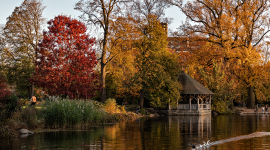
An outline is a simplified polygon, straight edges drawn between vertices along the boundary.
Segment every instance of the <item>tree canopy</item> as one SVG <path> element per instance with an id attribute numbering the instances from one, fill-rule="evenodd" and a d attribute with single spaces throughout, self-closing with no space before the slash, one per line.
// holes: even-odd
<path id="1" fill-rule="evenodd" d="M 34 91 L 34 87 L 29 83 L 28 79 L 32 74 L 33 69 L 34 65 L 34 61 L 36 60 L 36 48 L 37 50 L 39 40 L 42 39 L 42 27 L 45 22 L 45 18 L 43 18 L 42 14 L 45 7 L 42 2 L 42 0 L 24 0 L 20 6 L 15 8 L 11 15 L 7 19 L 7 21 L 3 29 L 0 39 L 0 47 L 1 61 L 3 65 L 5 65 L 9 72 L 10 76 L 8 78 L 10 84 L 16 84 L 17 87 L 24 87 L 22 88 L 17 88 L 17 90 L 27 90 L 29 98 L 30 98 Z M 21 77 L 14 76 L 15 74 Z"/>
<path id="2" fill-rule="evenodd" d="M 4 28 L 4 37 L 5 43 L 4 43 L 8 48 L 6 52 L 5 50 L 5 54 L 9 56 L 9 58 L 16 61 L 17 60 L 22 58 L 20 57 L 27 57 L 32 60 L 34 61 L 36 57 L 36 54 L 35 49 L 37 48 L 39 40 L 42 39 L 42 27 L 44 24 L 45 19 L 42 17 L 42 13 L 45 8 L 40 0 L 24 0 L 24 1 L 21 5 L 21 6 L 15 8 L 12 14 L 7 18 L 7 22 Z"/>
<path id="3" fill-rule="evenodd" d="M 107 58 L 108 54 L 108 48 L 110 37 L 109 39 L 110 33 L 112 36 L 112 33 L 111 28 L 113 19 L 116 19 L 116 16 L 122 12 L 121 9 L 125 6 L 124 4 L 129 1 L 115 0 L 81 0 L 75 4 L 75 9 L 81 11 L 83 14 L 79 17 L 89 23 L 98 27 L 102 30 L 102 38 L 101 42 L 100 47 L 101 52 L 100 53 L 101 57 L 99 58 L 100 60 L 100 65 L 101 69 L 100 70 L 101 74 L 102 90 L 100 96 L 101 94 L 101 102 L 105 102 L 106 98 L 106 67 L 108 63 L 113 59 L 111 58 Z"/>
<path id="4" fill-rule="evenodd" d="M 81 22 L 66 16 L 59 15 L 52 20 L 48 22 L 48 27 L 49 31 L 45 31 L 43 34 L 43 40 L 39 44 L 39 48 L 37 49 L 38 55 L 37 59 L 36 64 L 35 72 L 31 80 L 34 84 L 47 90 L 48 93 L 52 95 L 57 95 L 68 96 L 71 98 L 92 98 L 100 88 L 101 84 L 100 84 L 98 75 L 94 69 L 97 63 L 96 53 L 93 47 L 95 40 L 94 38 L 90 38 L 86 31 L 87 29 L 85 25 Z"/>
<path id="5" fill-rule="evenodd" d="M 260 44 L 264 38 L 269 32 L 269 28 L 265 28 L 269 25 L 269 19 L 267 18 L 269 11 L 270 2 L 266 0 L 254 0 L 250 1 L 242 0 L 230 0 L 226 1 L 220 0 L 201 0 L 189 1 L 183 6 L 182 2 L 177 0 L 167 0 L 170 4 L 178 6 L 187 17 L 187 21 L 180 27 L 182 36 L 190 36 L 194 35 L 202 37 L 202 38 L 198 40 L 203 40 L 212 43 L 221 50 L 221 56 L 226 67 L 227 74 L 237 80 L 238 82 L 246 85 L 249 98 L 246 105 L 250 108 L 254 107 L 254 100 L 252 95 L 253 91 L 253 85 L 257 83 L 260 79 L 258 70 L 255 68 L 260 68 L 263 64 L 259 61 L 263 60 L 260 54 Z"/>
<path id="6" fill-rule="evenodd" d="M 156 16 L 148 16 L 147 19 L 141 29 L 142 34 L 142 38 L 137 41 L 136 46 L 139 53 L 136 58 L 136 62 L 137 72 L 134 77 L 136 82 L 140 87 L 140 106 L 143 107 L 144 97 L 147 97 L 151 104 L 156 107 L 163 107 L 170 102 L 172 104 L 176 104 L 176 102 L 180 97 L 180 90 L 181 88 L 180 83 L 177 82 L 180 67 L 178 65 L 177 58 L 167 50 L 167 37 L 165 32 L 160 23 L 156 18 Z"/>

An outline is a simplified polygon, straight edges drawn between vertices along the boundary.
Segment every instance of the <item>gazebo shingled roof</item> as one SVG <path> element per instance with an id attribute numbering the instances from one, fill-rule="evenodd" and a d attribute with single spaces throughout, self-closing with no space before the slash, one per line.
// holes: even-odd
<path id="1" fill-rule="evenodd" d="M 179 80 L 182 85 L 183 91 L 182 89 L 181 94 L 188 94 L 205 95 L 211 95 L 215 94 L 201 84 L 195 80 L 187 74 L 185 72 L 181 72 L 180 77 L 179 75 Z"/>

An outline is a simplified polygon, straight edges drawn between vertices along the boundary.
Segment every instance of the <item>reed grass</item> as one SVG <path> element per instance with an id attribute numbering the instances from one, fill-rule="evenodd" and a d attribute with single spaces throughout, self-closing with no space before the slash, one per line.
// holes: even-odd
<path id="1" fill-rule="evenodd" d="M 108 114 L 101 108 L 97 107 L 92 101 L 78 100 L 63 99 L 59 98 L 53 98 L 55 99 L 51 99 L 45 103 L 41 109 L 41 114 L 45 121 L 45 124 L 50 126 L 52 129 L 53 125 L 55 127 L 73 127 L 80 124 L 102 123 Z"/>

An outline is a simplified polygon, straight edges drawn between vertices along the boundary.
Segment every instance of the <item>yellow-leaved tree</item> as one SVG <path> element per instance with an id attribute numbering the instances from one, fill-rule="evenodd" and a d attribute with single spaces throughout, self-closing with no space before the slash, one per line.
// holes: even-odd
<path id="1" fill-rule="evenodd" d="M 93 25 L 96 26 L 102 36 L 100 41 L 101 41 L 100 47 L 99 48 L 101 57 L 97 60 L 100 60 L 100 67 L 101 78 L 102 88 L 100 96 L 101 102 L 105 102 L 106 98 L 106 68 L 110 61 L 114 59 L 115 55 L 109 55 L 108 57 L 109 49 L 111 49 L 110 42 L 110 36 L 114 34 L 112 30 L 113 20 L 115 19 L 123 13 L 124 12 L 120 10 L 124 10 L 130 1 L 130 0 L 125 1 L 119 0 L 80 0 L 76 3 L 75 8 L 75 9 L 83 13 L 80 17 L 80 18 L 88 23 Z"/>
<path id="2" fill-rule="evenodd" d="M 268 0 L 254 0 L 250 1 L 242 0 L 200 0 L 188 1 L 184 6 L 181 0 L 166 0 L 167 2 L 180 8 L 183 13 L 187 16 L 187 21 L 179 27 L 184 35 L 194 35 L 201 36 L 205 41 L 213 43 L 222 49 L 222 55 L 224 60 L 223 62 L 229 71 L 231 68 L 230 74 L 240 81 L 242 81 L 247 87 L 248 98 L 247 101 L 247 108 L 254 108 L 253 86 L 258 78 L 256 67 L 261 58 L 250 56 L 254 54 L 257 56 L 258 53 L 257 48 L 262 40 L 270 31 L 269 29 L 265 28 L 269 23 L 269 19 L 267 19 L 270 4 Z M 239 65 L 236 66 L 231 63 L 239 62 Z M 247 59 L 251 59 L 248 62 Z"/>
<path id="3" fill-rule="evenodd" d="M 34 63 L 36 60 L 37 54 L 36 50 L 38 47 L 38 43 L 42 38 L 42 27 L 45 22 L 45 18 L 43 18 L 42 13 L 45 8 L 41 0 L 24 0 L 22 4 L 18 7 L 16 7 L 12 13 L 7 19 L 3 32 L 0 44 L 1 44 L 1 56 L 2 62 L 4 62 L 6 66 L 11 68 L 9 72 L 11 74 L 17 74 L 20 78 L 13 78 L 12 80 L 19 86 L 23 86 L 24 89 L 28 89 L 29 93 L 28 92 L 29 99 L 33 95 L 34 91 L 34 86 L 29 83 L 28 78 L 32 75 Z M 24 81 L 24 85 L 20 84 Z M 22 70 L 23 74 L 21 72 Z"/>
<path id="4" fill-rule="evenodd" d="M 112 29 L 113 33 L 110 36 L 110 41 L 109 43 L 110 49 L 108 50 L 111 58 L 113 58 L 107 67 L 106 85 L 107 97 L 113 97 L 119 100 L 125 101 L 129 101 L 131 98 L 133 104 L 136 97 L 139 97 L 139 87 L 132 83 L 132 78 L 136 71 L 135 64 L 134 66 L 136 56 L 138 51 L 134 48 L 135 41 L 139 38 L 141 34 L 138 29 L 138 21 L 128 15 L 125 17 L 119 17 L 114 21 L 112 23 Z"/>

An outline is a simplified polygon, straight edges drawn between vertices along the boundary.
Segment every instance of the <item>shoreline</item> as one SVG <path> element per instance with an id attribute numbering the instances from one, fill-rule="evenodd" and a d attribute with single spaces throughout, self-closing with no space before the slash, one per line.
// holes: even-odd
<path id="1" fill-rule="evenodd" d="M 255 109 L 249 109 L 245 107 L 235 107 L 238 112 L 237 114 L 242 115 L 261 115 L 265 114 L 266 115 L 270 114 L 270 112 L 268 111 L 264 111 L 263 113 L 262 108 L 262 107 L 257 109 L 259 110 L 256 112 L 255 113 Z"/>

